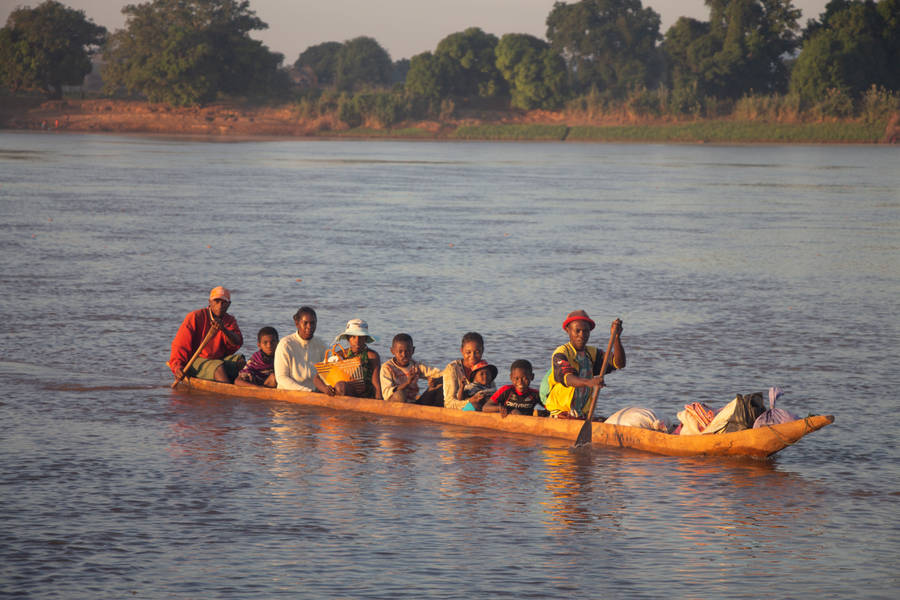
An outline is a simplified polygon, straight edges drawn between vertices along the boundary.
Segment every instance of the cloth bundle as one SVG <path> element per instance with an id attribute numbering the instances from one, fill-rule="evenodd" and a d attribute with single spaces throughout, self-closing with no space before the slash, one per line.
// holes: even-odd
<path id="1" fill-rule="evenodd" d="M 783 390 L 776 386 L 769 389 L 769 409 L 761 414 L 753 423 L 753 428 L 758 428 L 764 426 L 790 422 L 799 419 L 799 417 L 785 410 L 776 407 L 776 401 L 783 396 Z"/>
<path id="2" fill-rule="evenodd" d="M 652 410 L 646 408 L 636 407 L 626 407 L 610 415 L 604 422 L 608 424 L 635 427 L 664 432 L 668 432 L 668 426 L 666 422 L 658 418 Z"/>
<path id="3" fill-rule="evenodd" d="M 738 395 L 716 413 L 705 404 L 697 402 L 685 405 L 685 409 L 677 415 L 682 424 L 680 434 L 685 435 L 724 433 L 752 428 L 757 418 L 764 412 L 762 394 L 758 392 L 752 394 Z"/>
<path id="4" fill-rule="evenodd" d="M 692 435 L 702 433 L 707 426 L 711 423 L 715 416 L 715 412 L 710 407 L 703 403 L 695 402 L 694 403 L 686 404 L 683 411 L 676 414 L 682 425 L 680 435 Z"/>

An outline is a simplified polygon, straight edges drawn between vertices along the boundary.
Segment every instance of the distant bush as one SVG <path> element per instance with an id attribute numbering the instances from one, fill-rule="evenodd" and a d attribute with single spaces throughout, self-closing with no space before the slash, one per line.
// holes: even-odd
<path id="1" fill-rule="evenodd" d="M 860 116 L 868 123 L 884 122 L 892 116 L 895 112 L 900 111 L 900 92 L 891 91 L 872 85 L 865 93 L 861 99 L 859 110 Z"/>
<path id="2" fill-rule="evenodd" d="M 346 125 L 351 128 L 359 127 L 363 120 L 358 108 L 357 104 L 352 97 L 347 94 L 341 94 L 337 103 L 337 118 Z"/>
<path id="3" fill-rule="evenodd" d="M 666 94 L 665 88 L 660 88 L 656 91 L 651 91 L 641 87 L 631 91 L 625 99 L 624 103 L 624 107 L 629 115 L 635 117 L 659 117 L 665 109 L 665 103 L 663 99 Z"/>
<path id="4" fill-rule="evenodd" d="M 387 128 L 402 120 L 404 116 L 404 105 L 399 95 L 392 93 L 385 93 L 377 96 L 372 114 L 371 115 L 375 122 L 383 128 Z"/>
<path id="5" fill-rule="evenodd" d="M 681 86 L 673 88 L 668 97 L 667 111 L 674 116 L 686 115 L 696 117 L 702 116 L 704 104 L 702 96 L 697 91 L 696 86 Z"/>
<path id="6" fill-rule="evenodd" d="M 746 95 L 739 99 L 735 104 L 732 118 L 751 121 L 760 120 L 770 122 L 784 122 L 799 121 L 801 113 L 801 101 L 799 95 L 795 94 L 784 95 L 780 94 L 763 94 L 759 95 Z"/>
<path id="7" fill-rule="evenodd" d="M 827 90 L 825 97 L 813 105 L 810 112 L 813 117 L 818 119 L 841 118 L 847 118 L 853 116 L 854 110 L 854 104 L 852 99 L 846 90 L 839 88 L 831 88 Z"/>

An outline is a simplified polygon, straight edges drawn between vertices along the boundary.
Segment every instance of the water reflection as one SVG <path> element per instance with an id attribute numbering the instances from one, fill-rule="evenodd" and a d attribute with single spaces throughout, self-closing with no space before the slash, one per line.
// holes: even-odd
<path id="1" fill-rule="evenodd" d="M 212 474 L 218 468 L 218 464 L 231 461 L 239 450 L 239 446 L 234 443 L 233 434 L 243 428 L 228 419 L 233 413 L 231 402 L 223 402 L 221 399 L 203 395 L 190 396 L 175 394 L 170 403 L 170 410 L 174 418 L 170 422 L 169 454 L 174 458 L 187 457 L 207 463 L 205 471 Z"/>
<path id="2" fill-rule="evenodd" d="M 604 460 L 595 460 L 594 452 L 582 450 L 575 452 L 566 447 L 551 447 L 542 451 L 543 465 L 542 474 L 544 478 L 547 496 L 541 503 L 545 510 L 545 523 L 552 528 L 563 526 L 578 529 L 590 524 L 606 530 L 616 529 L 620 524 L 620 516 L 625 504 L 620 495 L 620 482 L 616 467 Z"/>

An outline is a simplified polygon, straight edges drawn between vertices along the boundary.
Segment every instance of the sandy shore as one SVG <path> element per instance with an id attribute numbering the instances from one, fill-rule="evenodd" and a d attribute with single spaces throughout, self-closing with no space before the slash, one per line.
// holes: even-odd
<path id="1" fill-rule="evenodd" d="M 388 131 L 374 126 L 351 130 L 332 115 L 312 119 L 302 118 L 293 106 L 254 106 L 235 104 L 215 104 L 203 107 L 179 108 L 138 101 L 108 100 L 103 99 L 44 101 L 34 98 L 2 97 L 0 101 L 0 129 L 62 130 L 84 132 L 139 133 L 179 135 L 224 136 L 236 138 L 259 137 L 325 137 L 344 136 L 382 138 L 389 137 L 424 139 L 455 139 L 464 128 L 483 126 L 520 126 L 524 125 L 609 127 L 626 126 L 677 126 L 685 124 L 662 119 L 645 119 L 616 116 L 588 122 L 575 116 L 558 112 L 472 111 L 448 122 L 424 121 L 398 123 Z M 900 139 L 900 115 L 895 115 L 887 125 L 882 136 L 880 129 L 874 142 L 897 143 Z M 637 137 L 634 141 L 651 141 Z M 768 141 L 764 135 L 759 141 Z"/>

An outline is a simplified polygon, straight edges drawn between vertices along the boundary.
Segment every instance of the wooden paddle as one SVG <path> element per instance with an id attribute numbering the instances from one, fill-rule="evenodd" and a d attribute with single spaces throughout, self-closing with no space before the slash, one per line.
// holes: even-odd
<path id="1" fill-rule="evenodd" d="M 189 368 L 217 331 L 216 329 L 210 328 L 197 349 L 182 369 L 183 377 L 177 377 L 171 386 L 174 389 L 177 385 L 183 379 Z"/>
<path id="2" fill-rule="evenodd" d="M 580 431 L 576 439 L 575 444 L 575 448 L 592 443 L 592 418 L 600 388 L 600 386 L 594 386 L 585 416 L 585 422 Z M 604 356 L 600 371 L 601 375 L 605 375 L 612 348 L 619 332 L 615 329 L 611 334 Z"/>

